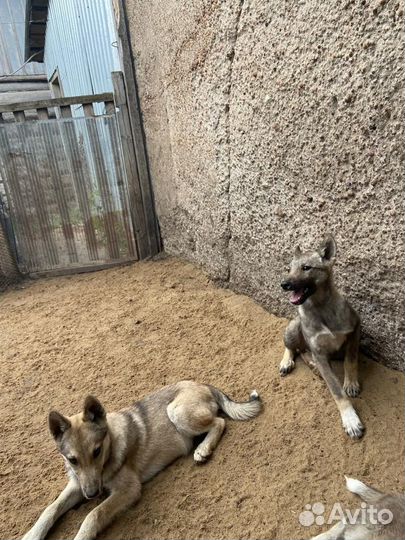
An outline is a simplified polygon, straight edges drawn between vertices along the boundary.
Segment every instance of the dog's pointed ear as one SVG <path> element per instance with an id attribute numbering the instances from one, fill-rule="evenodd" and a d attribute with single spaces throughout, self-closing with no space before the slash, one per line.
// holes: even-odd
<path id="1" fill-rule="evenodd" d="M 56 411 L 52 410 L 49 414 L 48 419 L 49 428 L 51 433 L 55 440 L 59 440 L 62 436 L 71 426 L 71 422 L 65 417 Z"/>
<path id="2" fill-rule="evenodd" d="M 83 420 L 91 422 L 99 423 L 105 420 L 106 416 L 106 413 L 104 408 L 98 399 L 93 396 L 89 395 L 85 399 L 83 411 Z"/>
<path id="3" fill-rule="evenodd" d="M 336 242 L 333 236 L 331 235 L 330 235 L 325 238 L 321 244 L 318 249 L 318 252 L 324 262 L 333 260 L 336 255 L 337 247 Z"/>
<path id="4" fill-rule="evenodd" d="M 299 257 L 302 253 L 301 249 L 299 245 L 297 245 L 294 252 L 294 257 Z"/>

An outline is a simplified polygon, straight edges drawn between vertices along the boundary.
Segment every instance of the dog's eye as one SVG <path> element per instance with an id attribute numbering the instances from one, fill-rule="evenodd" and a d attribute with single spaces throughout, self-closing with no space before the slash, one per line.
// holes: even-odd
<path id="1" fill-rule="evenodd" d="M 302 265 L 302 270 L 305 271 L 309 271 L 313 268 L 311 266 L 305 265 L 303 267 Z"/>
<path id="2" fill-rule="evenodd" d="M 67 458 L 69 462 L 73 465 L 77 465 L 78 463 L 78 462 L 77 458 L 73 457 L 69 457 Z"/>
<path id="3" fill-rule="evenodd" d="M 101 447 L 98 447 L 94 449 L 93 454 L 93 458 L 97 458 L 100 455 L 101 451 Z"/>

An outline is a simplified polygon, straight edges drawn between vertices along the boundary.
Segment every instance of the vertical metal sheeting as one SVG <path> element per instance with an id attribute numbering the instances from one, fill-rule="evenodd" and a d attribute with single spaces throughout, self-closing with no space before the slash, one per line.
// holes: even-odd
<path id="1" fill-rule="evenodd" d="M 115 115 L 101 116 L 0 124 L 0 157 L 1 173 L 6 180 L 5 184 L 17 240 L 25 259 L 21 261 L 21 269 L 30 272 L 69 268 L 102 262 L 135 259 L 136 251 L 129 215 L 125 172 L 122 165 L 123 159 Z"/>
<path id="2" fill-rule="evenodd" d="M 114 23 L 111 0 L 50 0 L 46 35 L 45 60 L 48 78 L 58 69 L 64 96 L 70 96 L 94 94 L 112 91 L 111 72 L 120 69 L 120 63 L 116 40 L 116 31 Z"/>

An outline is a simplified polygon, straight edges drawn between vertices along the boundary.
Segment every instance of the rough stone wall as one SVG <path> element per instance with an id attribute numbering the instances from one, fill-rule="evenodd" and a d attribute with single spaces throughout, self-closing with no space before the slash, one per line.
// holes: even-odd
<path id="1" fill-rule="evenodd" d="M 335 234 L 339 249 L 336 276 L 338 284 L 362 316 L 365 345 L 371 354 L 390 366 L 401 368 L 405 346 L 404 295 L 403 73 L 403 2 L 392 0 L 349 0 L 326 3 L 320 0 L 285 1 L 126 0 L 156 204 L 166 251 L 202 264 L 212 277 L 250 295 L 276 314 L 290 316 L 293 312 L 278 284 L 295 245 L 312 246 L 328 231 Z"/>

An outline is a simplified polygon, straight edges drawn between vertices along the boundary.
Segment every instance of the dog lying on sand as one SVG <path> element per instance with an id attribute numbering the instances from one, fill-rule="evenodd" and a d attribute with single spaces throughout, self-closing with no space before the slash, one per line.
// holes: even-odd
<path id="1" fill-rule="evenodd" d="M 217 388 L 191 381 L 182 381 L 161 389 L 119 412 L 107 413 L 95 397 L 89 396 L 85 399 L 83 412 L 67 418 L 54 410 L 49 413 L 49 427 L 65 463 L 69 480 L 67 485 L 56 500 L 46 508 L 30 531 L 26 533 L 23 540 L 42 540 L 59 517 L 85 499 L 95 498 L 105 490 L 109 495 L 87 515 L 75 537 L 76 540 L 91 540 L 115 518 L 117 514 L 138 500 L 141 495 L 141 484 L 149 480 L 177 458 L 188 454 L 192 449 L 194 437 L 206 433 L 205 437 L 194 451 L 194 460 L 198 463 L 205 462 L 218 444 L 225 427 L 225 420 L 217 414 L 220 409 L 233 420 L 248 420 L 258 415 L 263 406 L 256 391 L 251 393 L 249 401 L 241 403 L 234 402 Z"/>
<path id="2" fill-rule="evenodd" d="M 336 524 L 327 532 L 316 536 L 311 540 L 403 540 L 405 537 L 405 496 L 398 494 L 385 494 L 369 486 L 358 480 L 346 477 L 346 485 L 348 490 L 357 495 L 367 504 L 366 508 L 362 507 L 363 511 L 358 513 L 355 523 L 346 523 L 342 521 Z"/>
<path id="3" fill-rule="evenodd" d="M 358 379 L 358 354 L 360 334 L 360 319 L 355 311 L 336 289 L 333 282 L 333 268 L 336 252 L 336 241 L 329 236 L 316 250 L 302 252 L 299 246 L 295 251 L 288 276 L 281 283 L 283 290 L 291 292 L 290 302 L 298 306 L 298 316 L 289 323 L 284 336 L 285 352 L 280 365 L 280 372 L 283 377 L 294 368 L 296 355 L 311 351 L 313 362 L 326 383 L 338 407 L 345 431 L 353 439 L 362 437 L 365 428 L 347 396 L 356 397 L 360 391 Z M 340 353 L 344 355 L 344 386 L 330 367 L 329 360 Z"/>

